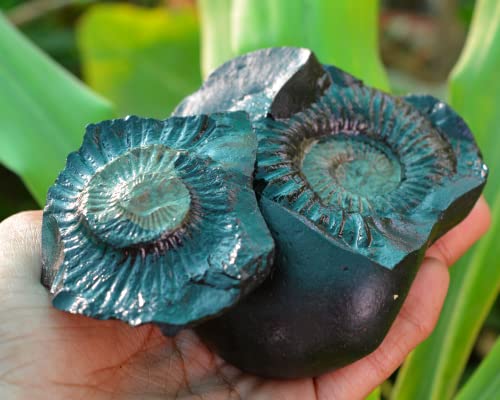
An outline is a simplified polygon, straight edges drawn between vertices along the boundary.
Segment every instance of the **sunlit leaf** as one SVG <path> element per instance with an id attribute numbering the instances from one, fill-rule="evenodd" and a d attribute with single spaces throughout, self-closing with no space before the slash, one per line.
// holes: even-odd
<path id="1" fill-rule="evenodd" d="M 80 21 L 77 33 L 79 47 L 81 51 L 84 76 L 91 87 L 113 101 L 116 105 L 118 114 L 122 116 L 133 114 L 150 117 L 164 118 L 168 116 L 178 102 L 184 97 L 198 88 L 201 82 L 199 48 L 199 32 L 196 14 L 192 8 L 174 11 L 163 8 L 148 9 L 126 4 L 99 4 L 90 8 Z"/>
<path id="2" fill-rule="evenodd" d="M 217 10 L 210 7 L 212 1 L 203 0 L 201 10 L 203 30 L 220 39 L 217 44 L 204 40 L 204 63 L 203 68 L 204 72 L 211 71 L 224 61 L 241 54 L 260 48 L 282 46 L 308 47 L 314 51 L 321 62 L 335 65 L 365 80 L 368 84 L 385 90 L 389 88 L 387 77 L 379 56 L 378 39 L 378 0 L 361 0 L 354 2 L 350 0 L 319 0 L 315 1 L 299 0 L 218 0 L 213 2 Z"/>
<path id="3" fill-rule="evenodd" d="M 306 46 L 314 50 L 321 62 L 335 65 L 362 79 L 369 85 L 385 90 L 390 89 L 387 76 L 379 55 L 379 0 L 360 0 L 356 1 L 348 0 L 337 1 L 325 0 L 314 1 L 314 7 L 309 6 L 309 2 L 305 1 L 304 12 L 308 19 L 306 25 Z"/>
<path id="4" fill-rule="evenodd" d="M 467 382 L 465 386 L 459 393 L 455 400 L 488 400 L 497 398 L 500 393 L 500 339 L 497 339 L 494 346 L 472 376 Z"/>
<path id="5" fill-rule="evenodd" d="M 68 153 L 78 148 L 81 142 L 86 124 L 109 118 L 113 115 L 111 104 L 93 93 L 50 59 L 27 40 L 0 15 L 0 161 L 22 178 L 30 191 L 41 205 L 45 202 L 46 191 L 64 165 Z"/>
<path id="6" fill-rule="evenodd" d="M 301 0 L 276 0 L 272 1 L 258 0 L 233 0 L 231 14 L 231 46 L 236 55 L 241 54 L 264 47 L 293 46 L 306 47 L 306 32 L 308 21 L 307 16 L 304 12 L 305 2 Z M 315 10 L 317 1 L 308 6 Z"/>
<path id="7" fill-rule="evenodd" d="M 230 22 L 231 0 L 198 0 L 198 8 L 201 15 L 206 23 L 201 23 L 202 59 L 202 73 L 205 78 L 214 70 L 224 62 L 232 57 L 230 30 Z"/>
<path id="8" fill-rule="evenodd" d="M 437 328 L 428 340 L 417 349 L 405 364 L 399 377 L 393 399 L 431 399 L 441 400 L 451 398 L 456 388 L 482 324 L 494 302 L 500 288 L 500 248 L 497 241 L 500 236 L 500 158 L 497 153 L 500 148 L 500 129 L 498 107 L 500 103 L 500 81 L 498 77 L 500 65 L 500 3 L 496 0 L 478 0 L 472 26 L 464 51 L 451 76 L 450 83 L 450 100 L 455 109 L 464 117 L 472 129 L 484 154 L 485 159 L 490 168 L 490 174 L 486 190 L 486 196 L 492 206 L 493 222 L 490 231 L 467 257 L 452 268 L 450 289 Z"/>
<path id="9" fill-rule="evenodd" d="M 365 399 L 366 400 L 380 400 L 381 396 L 381 391 L 380 387 L 378 387 L 370 393 Z"/>

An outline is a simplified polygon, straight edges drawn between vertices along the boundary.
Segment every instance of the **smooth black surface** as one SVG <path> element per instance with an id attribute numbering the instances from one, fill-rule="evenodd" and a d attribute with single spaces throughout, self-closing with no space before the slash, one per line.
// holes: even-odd
<path id="1" fill-rule="evenodd" d="M 329 238 L 302 217 L 281 207 L 275 203 L 263 198 L 259 204 L 276 243 L 277 253 L 272 276 L 234 308 L 223 315 L 198 327 L 197 333 L 226 360 L 248 372 L 267 377 L 292 378 L 317 375 L 352 362 L 375 350 L 383 339 L 403 302 L 417 269 L 421 255 L 411 254 L 394 270 L 389 270 L 334 244 Z"/>

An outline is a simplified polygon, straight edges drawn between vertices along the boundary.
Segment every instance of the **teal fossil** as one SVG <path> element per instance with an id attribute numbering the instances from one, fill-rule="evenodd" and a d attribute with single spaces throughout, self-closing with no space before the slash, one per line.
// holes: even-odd
<path id="1" fill-rule="evenodd" d="M 255 187 L 261 210 L 276 243 L 276 255 L 273 274 L 257 289 L 226 313 L 199 326 L 197 330 L 203 339 L 225 359 L 243 370 L 262 376 L 288 378 L 314 376 L 350 363 L 368 354 L 380 344 L 398 313 L 427 248 L 468 214 L 486 184 L 487 170 L 467 124 L 447 105 L 431 96 L 396 97 L 365 86 L 360 80 L 333 66 L 321 66 L 312 53 L 305 49 L 279 48 L 261 50 L 230 61 L 212 74 L 199 91 L 183 101 L 175 112 L 186 116 L 190 110 L 204 111 L 245 110 L 253 120 L 259 139 Z M 261 89 L 262 81 L 271 90 Z M 229 73 L 231 79 L 222 79 Z"/>
<path id="2" fill-rule="evenodd" d="M 133 117 L 102 122 L 88 127 L 80 150 L 69 155 L 65 168 L 49 191 L 43 217 L 43 282 L 52 292 L 54 306 L 62 310 L 102 319 L 120 319 L 134 325 L 150 322 L 157 322 L 167 334 L 173 334 L 181 328 L 211 317 L 230 307 L 262 281 L 268 273 L 273 251 L 273 241 L 259 212 L 251 185 L 256 153 L 256 137 L 244 112 L 182 118 L 174 117 L 163 121 Z"/>

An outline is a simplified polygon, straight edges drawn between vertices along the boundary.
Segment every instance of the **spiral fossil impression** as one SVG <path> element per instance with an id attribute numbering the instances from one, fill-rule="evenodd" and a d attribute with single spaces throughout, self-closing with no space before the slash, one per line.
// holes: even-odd
<path id="1" fill-rule="evenodd" d="M 89 126 L 81 150 L 70 155 L 65 169 L 49 192 L 43 222 L 43 280 L 54 295 L 53 304 L 60 309 L 103 319 L 118 318 L 135 325 L 153 321 L 161 324 L 166 332 L 173 333 L 181 327 L 212 316 L 229 307 L 261 281 L 268 272 L 268 262 L 272 255 L 273 243 L 257 207 L 251 183 L 256 147 L 256 138 L 244 113 L 232 113 L 185 118 L 173 118 L 163 121 L 130 117 Z"/>
<path id="2" fill-rule="evenodd" d="M 402 99 L 393 97 L 366 87 L 356 86 L 340 89 L 333 85 L 316 104 L 286 120 L 265 119 L 257 123 L 259 140 L 257 180 L 261 180 L 262 196 L 278 203 L 308 219 L 341 243 L 350 247 L 388 268 L 394 268 L 407 254 L 420 248 L 427 242 L 436 221 L 443 208 L 438 202 L 449 202 L 450 198 L 441 198 L 435 194 L 447 190 L 446 185 L 453 181 L 457 172 L 457 158 L 451 141 L 432 125 L 418 110 Z M 483 164 L 479 160 L 469 169 L 479 176 L 483 173 Z M 436 196 L 432 207 L 425 201 Z M 392 251 L 379 251 L 388 245 Z M 391 243 L 391 238 L 397 238 L 397 243 Z M 415 227 L 409 233 L 408 225 Z"/>

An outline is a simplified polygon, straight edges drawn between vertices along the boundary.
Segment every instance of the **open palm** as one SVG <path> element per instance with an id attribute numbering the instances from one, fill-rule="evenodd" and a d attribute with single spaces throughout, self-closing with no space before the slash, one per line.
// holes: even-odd
<path id="1" fill-rule="evenodd" d="M 41 212 L 20 213 L 0 223 L 0 348 L 0 399 L 52 399 L 126 400 L 173 399 L 290 399 L 361 399 L 385 379 L 399 366 L 410 351 L 430 334 L 437 320 L 447 290 L 449 277 L 447 268 L 486 231 L 489 223 L 489 209 L 482 198 L 465 221 L 440 240 L 430 249 L 399 315 L 381 346 L 373 353 L 352 365 L 316 378 L 289 381 L 263 379 L 243 373 L 226 363 L 208 350 L 192 331 L 183 331 L 173 339 L 165 338 L 155 326 L 149 324 L 134 329 L 121 321 L 101 321 L 61 312 L 52 308 L 47 291 L 40 283 L 40 240 Z"/>

